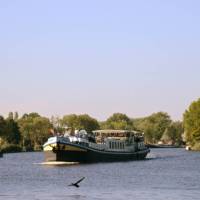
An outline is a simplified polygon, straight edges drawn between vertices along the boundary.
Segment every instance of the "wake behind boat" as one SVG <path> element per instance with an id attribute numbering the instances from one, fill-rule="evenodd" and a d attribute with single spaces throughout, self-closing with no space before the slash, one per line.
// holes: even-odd
<path id="1" fill-rule="evenodd" d="M 95 131 L 94 130 L 92 134 L 88 134 L 86 131 L 82 130 L 72 134 L 66 134 L 63 136 L 58 136 L 50 137 L 47 142 L 43 146 L 45 157 L 45 161 L 56 161 L 77 162 L 81 163 L 98 162 L 109 162 L 120 161 L 137 160 L 144 159 L 149 152 L 150 152 L 149 148 L 144 145 L 144 138 L 142 134 L 135 131 L 117 130 L 99 130 Z"/>

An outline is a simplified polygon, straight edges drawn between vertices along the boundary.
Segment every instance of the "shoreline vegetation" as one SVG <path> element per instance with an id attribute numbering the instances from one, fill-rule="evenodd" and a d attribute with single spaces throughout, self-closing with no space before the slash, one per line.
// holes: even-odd
<path id="1" fill-rule="evenodd" d="M 105 121 L 98 121 L 87 114 L 78 115 L 74 114 L 65 115 L 61 118 L 52 116 L 51 118 L 44 117 L 34 112 L 28 114 L 26 113 L 20 117 L 17 112 L 10 112 L 6 118 L 0 115 L 0 149 L 3 153 L 14 152 L 18 152 L 41 151 L 43 145 L 49 137 L 56 135 L 63 135 L 66 130 L 70 128 L 72 132 L 76 130 L 85 129 L 88 133 L 98 129 L 135 130 L 144 133 L 145 143 L 152 148 L 177 147 L 183 147 L 187 146 L 192 150 L 200 150 L 200 98 L 196 101 L 192 102 L 188 109 L 187 109 L 183 115 L 183 121 L 173 121 L 166 112 L 160 112 L 154 113 L 149 116 L 141 118 L 131 118 L 122 113 L 115 113 Z"/>

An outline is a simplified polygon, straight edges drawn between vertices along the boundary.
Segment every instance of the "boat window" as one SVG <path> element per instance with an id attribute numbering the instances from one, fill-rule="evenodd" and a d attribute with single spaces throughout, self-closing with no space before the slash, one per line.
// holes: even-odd
<path id="1" fill-rule="evenodd" d="M 110 150 L 112 147 L 112 142 L 110 142 Z"/>

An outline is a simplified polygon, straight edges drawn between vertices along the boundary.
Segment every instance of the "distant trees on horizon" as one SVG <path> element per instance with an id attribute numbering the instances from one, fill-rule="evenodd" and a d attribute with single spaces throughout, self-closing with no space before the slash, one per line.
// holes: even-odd
<path id="1" fill-rule="evenodd" d="M 173 121 L 166 112 L 160 112 L 154 113 L 149 116 L 142 118 L 131 118 L 122 113 L 115 113 L 106 120 L 107 121 L 100 122 L 87 114 L 78 115 L 74 114 L 65 115 L 61 118 L 52 116 L 50 119 L 33 112 L 28 114 L 24 114 L 20 119 L 17 112 L 14 113 L 10 112 L 7 118 L 0 116 L 0 148 L 6 152 L 15 151 L 26 151 L 41 150 L 44 143 L 53 133 L 58 133 L 63 134 L 66 128 L 70 127 L 73 132 L 76 129 L 84 129 L 88 132 L 98 129 L 113 129 L 136 130 L 144 133 L 146 143 L 157 144 L 155 143 L 161 142 L 165 144 L 179 145 L 183 144 L 183 133 L 186 142 L 190 145 L 196 147 L 193 149 L 200 149 L 200 99 L 191 104 L 188 110 L 186 110 L 183 116 L 184 118 L 183 122 L 179 121 Z"/>

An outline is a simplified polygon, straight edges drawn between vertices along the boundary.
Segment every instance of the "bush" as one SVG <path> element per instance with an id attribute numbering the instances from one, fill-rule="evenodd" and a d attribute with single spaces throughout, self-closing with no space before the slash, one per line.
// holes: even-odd
<path id="1" fill-rule="evenodd" d="M 5 144 L 1 147 L 1 151 L 4 153 L 8 153 L 21 152 L 22 151 L 22 147 L 18 145 L 14 144 Z"/>
<path id="2" fill-rule="evenodd" d="M 42 151 L 42 145 L 35 145 L 34 147 L 34 151 Z"/>
<path id="3" fill-rule="evenodd" d="M 200 151 L 200 143 L 196 143 L 192 146 L 192 150 L 199 151 Z"/>

